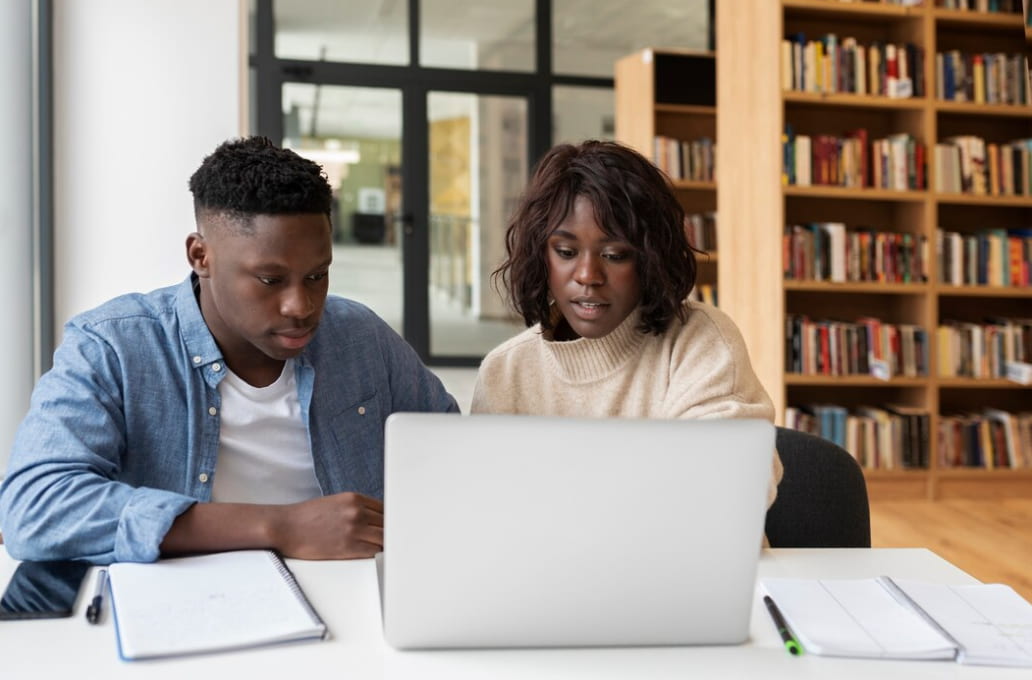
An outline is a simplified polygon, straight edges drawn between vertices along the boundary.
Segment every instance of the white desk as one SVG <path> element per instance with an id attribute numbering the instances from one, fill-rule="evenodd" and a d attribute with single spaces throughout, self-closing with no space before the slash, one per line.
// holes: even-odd
<path id="1" fill-rule="evenodd" d="M 754 602 L 750 642 L 742 646 L 593 649 L 396 652 L 383 642 L 374 561 L 310 562 L 291 560 L 291 568 L 334 635 L 331 641 L 302 643 L 230 653 L 156 661 L 120 662 L 108 602 L 99 625 L 87 625 L 83 614 L 94 584 L 92 573 L 84 584 L 74 618 L 0 623 L 0 675 L 4 678 L 102 678 L 173 678 L 177 680 L 228 678 L 306 680 L 388 678 L 439 679 L 446 680 L 531 678 L 535 680 L 629 678 L 832 678 L 836 680 L 907 678 L 1029 678 L 1029 670 L 965 666 L 951 662 L 933 662 L 838 659 L 813 656 L 791 657 L 784 649 L 759 599 Z M 884 574 L 958 584 L 977 582 L 972 577 L 925 549 L 879 549 L 871 550 L 772 550 L 765 553 L 760 563 L 760 576 L 783 576 L 860 578 Z M 0 583 L 6 584 L 16 565 L 0 547 Z"/>

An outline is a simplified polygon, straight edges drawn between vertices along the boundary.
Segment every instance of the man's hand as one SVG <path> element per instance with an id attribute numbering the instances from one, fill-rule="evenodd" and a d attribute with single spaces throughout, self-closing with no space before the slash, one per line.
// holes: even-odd
<path id="1" fill-rule="evenodd" d="M 224 503 L 198 503 L 176 518 L 161 544 L 162 555 L 215 552 L 244 549 L 275 549 L 287 557 L 306 559 L 347 559 L 371 557 L 383 548 L 384 507 L 381 501 L 356 493 L 346 492 L 289 505 L 267 505 Z"/>
<path id="2" fill-rule="evenodd" d="M 283 507 L 280 519 L 272 528 L 272 537 L 274 545 L 284 556 L 305 559 L 346 559 L 371 557 L 383 549 L 384 508 L 382 502 L 360 494 L 345 492 Z"/>

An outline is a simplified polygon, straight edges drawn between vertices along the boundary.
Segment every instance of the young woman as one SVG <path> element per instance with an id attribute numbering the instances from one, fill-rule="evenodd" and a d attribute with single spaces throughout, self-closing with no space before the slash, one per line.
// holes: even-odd
<path id="1" fill-rule="evenodd" d="M 507 230 L 507 258 L 494 277 L 529 328 L 490 352 L 480 367 L 472 405 L 472 412 L 598 417 L 693 418 L 773 418 L 772 404 L 752 369 L 742 337 L 730 318 L 715 308 L 686 300 L 696 277 L 696 259 L 684 233 L 684 213 L 664 175 L 638 153 L 615 142 L 588 141 L 578 145 L 557 145 L 539 163 Z M 783 469 L 776 455 L 767 505 L 773 502 Z"/>

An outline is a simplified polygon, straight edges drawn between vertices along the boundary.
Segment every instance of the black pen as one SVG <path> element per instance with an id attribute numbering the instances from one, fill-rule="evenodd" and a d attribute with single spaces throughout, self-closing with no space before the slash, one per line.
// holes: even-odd
<path id="1" fill-rule="evenodd" d="M 86 611 L 86 619 L 91 624 L 95 624 L 98 622 L 102 606 L 104 592 L 107 580 L 107 569 L 101 569 L 98 573 L 94 595 Z"/>
<path id="2" fill-rule="evenodd" d="M 763 600 L 770 615 L 787 650 L 793 655 L 800 655 L 803 651 L 802 646 L 795 638 L 788 626 L 780 611 L 770 596 L 764 596 Z"/>

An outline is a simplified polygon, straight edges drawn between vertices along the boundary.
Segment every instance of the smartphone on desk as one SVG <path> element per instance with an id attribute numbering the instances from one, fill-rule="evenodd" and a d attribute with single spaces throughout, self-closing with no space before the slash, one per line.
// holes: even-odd
<path id="1" fill-rule="evenodd" d="M 26 561 L 18 565 L 0 600 L 0 620 L 48 618 L 66 617 L 71 615 L 82 583 L 91 565 L 80 561 Z"/>

